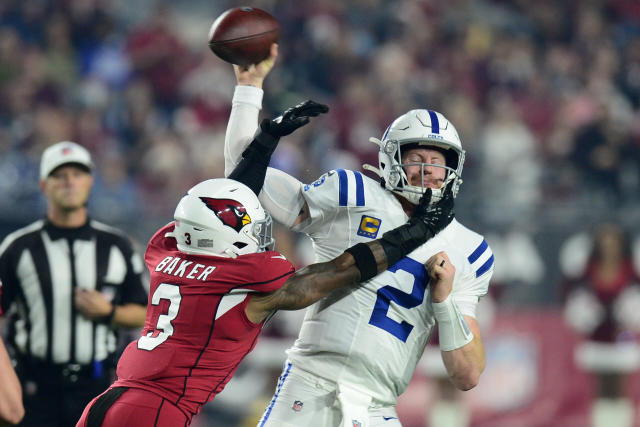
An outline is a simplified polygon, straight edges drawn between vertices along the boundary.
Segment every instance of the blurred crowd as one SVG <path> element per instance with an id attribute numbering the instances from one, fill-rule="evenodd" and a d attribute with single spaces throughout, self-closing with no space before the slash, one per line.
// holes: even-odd
<path id="1" fill-rule="evenodd" d="M 306 2 L 263 0 L 252 3 L 273 13 L 281 23 L 280 60 L 267 82 L 266 115 L 272 115 L 305 98 L 313 98 L 331 105 L 330 117 L 283 142 L 273 162 L 307 182 L 333 167 L 359 168 L 362 162 L 377 162 L 377 149 L 367 138 L 379 135 L 394 118 L 409 109 L 427 106 L 443 112 L 455 123 L 468 153 L 458 214 L 477 228 L 501 231 L 519 228 L 530 232 L 574 226 L 577 212 L 587 224 L 611 217 L 633 227 L 632 214 L 638 212 L 640 188 L 640 107 L 640 6 L 634 0 L 588 1 L 539 1 L 534 9 L 528 1 L 398 1 L 374 0 Z M 5 0 L 0 7 L 0 215 L 7 220 L 23 221 L 39 216 L 36 166 L 43 147 L 68 138 L 88 147 L 98 160 L 99 180 L 91 206 L 95 216 L 138 230 L 136 222 L 156 225 L 169 217 L 176 199 L 192 182 L 222 174 L 222 144 L 234 81 L 231 67 L 214 56 L 206 47 L 206 36 L 212 20 L 235 1 L 205 1 Z"/>
<path id="2" fill-rule="evenodd" d="M 377 164 L 377 147 L 367 139 L 381 136 L 388 123 L 411 108 L 431 108 L 444 113 L 456 126 L 467 154 L 456 214 L 463 222 L 486 234 L 497 257 L 494 298 L 506 304 L 561 304 L 570 292 L 559 284 L 581 268 L 570 245 L 584 249 L 584 237 L 603 222 L 614 223 L 624 235 L 628 254 L 640 266 L 640 82 L 640 2 L 633 0 L 536 0 L 448 0 L 368 0 L 338 1 L 257 0 L 244 3 L 270 11 L 281 24 L 278 62 L 267 80 L 264 115 L 270 117 L 308 97 L 330 105 L 331 113 L 282 141 L 272 162 L 307 183 L 333 167 L 360 169 L 362 162 Z M 3 0 L 0 4 L 0 236 L 44 215 L 44 202 L 38 187 L 38 165 L 43 148 L 60 140 L 73 140 L 89 148 L 97 162 L 96 182 L 90 203 L 91 216 L 125 229 L 143 246 L 153 231 L 171 218 L 176 201 L 192 184 L 209 177 L 222 176 L 224 135 L 235 81 L 232 68 L 209 52 L 206 38 L 211 23 L 223 10 L 240 5 L 229 0 L 142 0 Z M 300 264 L 308 263 L 305 241 L 277 229 L 278 249 Z"/>

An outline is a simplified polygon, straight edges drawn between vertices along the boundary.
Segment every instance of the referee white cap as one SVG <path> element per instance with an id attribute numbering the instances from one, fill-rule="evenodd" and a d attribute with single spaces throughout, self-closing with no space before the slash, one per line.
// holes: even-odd
<path id="1" fill-rule="evenodd" d="M 57 168 L 65 164 L 78 164 L 85 167 L 91 172 L 94 167 L 90 154 L 85 148 L 76 143 L 69 141 L 62 141 L 51 146 L 44 150 L 41 160 L 40 169 L 40 179 L 44 180 Z"/>

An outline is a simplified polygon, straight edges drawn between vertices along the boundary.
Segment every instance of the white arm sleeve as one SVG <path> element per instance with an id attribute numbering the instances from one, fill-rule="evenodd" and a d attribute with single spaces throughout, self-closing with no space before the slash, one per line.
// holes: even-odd
<path id="1" fill-rule="evenodd" d="M 252 86 L 245 86 L 237 85 L 235 90 L 232 102 L 232 107 L 225 138 L 224 156 L 225 160 L 225 176 L 229 176 L 241 159 L 242 153 L 253 139 L 258 127 L 258 117 L 263 97 L 263 90 Z M 302 195 L 302 183 L 293 177 L 277 169 L 268 168 L 263 188 L 259 196 L 262 205 L 272 216 L 275 220 L 289 227 L 299 215 L 304 203 L 304 199 Z"/>
<path id="2" fill-rule="evenodd" d="M 258 127 L 258 115 L 261 108 L 263 96 L 263 90 L 252 86 L 242 86 L 238 85 L 235 89 L 232 101 L 232 107 L 226 132 L 224 153 L 225 163 L 225 177 L 229 175 L 241 160 L 242 153 L 252 140 L 255 133 Z"/>
<path id="3" fill-rule="evenodd" d="M 455 235 L 448 243 L 456 246 L 457 250 L 449 255 L 459 257 L 459 261 L 454 279 L 451 295 L 463 315 L 469 316 L 477 319 L 476 310 L 480 298 L 487 294 L 490 283 L 495 267 L 493 251 L 482 235 L 467 231 Z"/>
<path id="4" fill-rule="evenodd" d="M 265 183 L 259 197 L 259 199 L 263 206 L 271 215 L 275 220 L 290 228 L 300 213 L 305 202 L 302 192 L 303 184 L 295 178 L 282 171 L 272 168 L 268 168 L 266 174 Z"/>
<path id="5" fill-rule="evenodd" d="M 459 282 L 459 284 L 454 281 L 455 284 L 451 294 L 454 300 L 458 306 L 462 314 L 470 317 L 477 318 L 477 306 L 480 298 L 487 294 L 491 278 L 493 274 L 493 267 L 479 277 L 476 278 L 474 272 Z"/>

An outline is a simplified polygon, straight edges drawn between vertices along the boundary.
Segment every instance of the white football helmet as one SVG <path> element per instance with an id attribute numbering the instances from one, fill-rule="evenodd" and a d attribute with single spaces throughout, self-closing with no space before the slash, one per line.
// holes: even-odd
<path id="1" fill-rule="evenodd" d="M 178 249 L 185 253 L 223 256 L 230 257 L 259 252 L 272 248 L 274 243 L 272 236 L 272 218 L 262 207 L 257 197 L 246 185 L 230 179 L 207 179 L 192 187 L 177 205 L 174 215 L 175 229 L 166 236 L 176 238 Z"/>
<path id="2" fill-rule="evenodd" d="M 402 196 L 414 204 L 418 204 L 427 187 L 419 186 L 410 185 L 403 167 L 411 165 L 421 165 L 424 174 L 424 166 L 444 167 L 447 172 L 445 180 L 440 189 L 432 189 L 431 204 L 438 202 L 442 197 L 444 189 L 450 182 L 454 198 L 457 194 L 462 183 L 461 176 L 466 152 L 462 148 L 461 141 L 453 124 L 440 113 L 432 110 L 416 109 L 408 112 L 394 120 L 384 133 L 382 140 L 370 137 L 370 141 L 376 143 L 379 148 L 379 169 L 367 164 L 362 167 L 379 175 L 385 188 Z M 406 150 L 410 145 L 413 149 L 417 146 L 434 147 L 443 150 L 446 160 L 446 166 L 423 163 L 402 163 L 402 150 Z"/>

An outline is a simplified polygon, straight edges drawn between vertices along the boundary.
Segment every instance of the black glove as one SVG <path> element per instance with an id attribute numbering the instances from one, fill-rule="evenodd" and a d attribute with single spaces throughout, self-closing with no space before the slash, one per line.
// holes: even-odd
<path id="1" fill-rule="evenodd" d="M 429 205 L 431 198 L 431 189 L 427 189 L 425 193 L 421 198 L 419 203 L 411 219 L 405 224 L 387 232 L 383 236 L 380 240 L 387 257 L 389 267 L 394 264 L 409 253 L 433 237 L 440 231 L 446 227 L 454 218 L 454 204 L 452 191 L 449 185 L 444 192 L 442 199 L 437 203 L 433 205 Z"/>
<path id="2" fill-rule="evenodd" d="M 288 135 L 309 122 L 309 117 L 314 117 L 329 110 L 328 106 L 308 100 L 286 110 L 282 115 L 274 119 L 264 119 L 256 133 L 253 140 L 242 154 L 242 159 L 228 177 L 246 185 L 258 195 L 262 189 L 268 165 L 281 136 Z"/>
<path id="3" fill-rule="evenodd" d="M 326 105 L 317 103 L 311 100 L 307 100 L 293 107 L 288 109 L 280 116 L 274 119 L 264 119 L 260 124 L 260 129 L 264 132 L 276 138 L 282 137 L 290 134 L 299 128 L 309 123 L 309 117 L 314 117 L 320 114 L 326 113 L 330 110 Z"/>
<path id="4" fill-rule="evenodd" d="M 430 234 L 429 238 L 434 236 L 448 225 L 454 219 L 454 200 L 453 193 L 449 185 L 445 190 L 441 199 L 438 203 L 431 205 L 429 204 L 431 197 L 431 189 L 428 189 L 422 197 L 410 221 L 422 221 L 426 226 Z"/>

